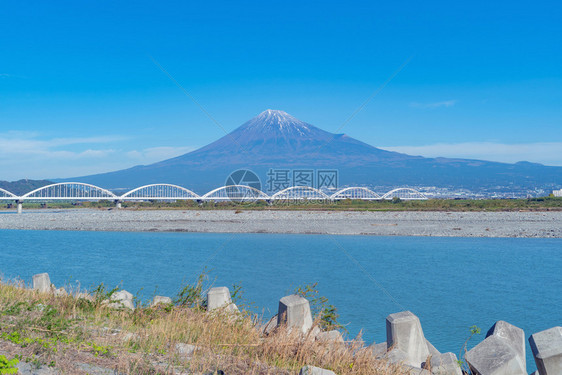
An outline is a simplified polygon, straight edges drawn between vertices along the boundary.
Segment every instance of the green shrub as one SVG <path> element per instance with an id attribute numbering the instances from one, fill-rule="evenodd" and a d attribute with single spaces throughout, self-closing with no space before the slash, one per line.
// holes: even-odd
<path id="1" fill-rule="evenodd" d="M 9 360 L 3 355 L 0 355 L 0 374 L 18 374 L 18 369 L 16 366 L 19 362 L 20 361 L 16 358 Z"/>
<path id="2" fill-rule="evenodd" d="M 313 317 L 319 317 L 320 321 L 320 325 L 322 329 L 327 330 L 342 329 L 347 331 L 343 325 L 338 322 L 339 316 L 337 309 L 334 305 L 328 303 L 328 298 L 319 295 L 317 288 L 317 283 L 312 284 L 308 284 L 302 287 L 298 287 L 295 289 L 295 293 L 309 300 Z"/>

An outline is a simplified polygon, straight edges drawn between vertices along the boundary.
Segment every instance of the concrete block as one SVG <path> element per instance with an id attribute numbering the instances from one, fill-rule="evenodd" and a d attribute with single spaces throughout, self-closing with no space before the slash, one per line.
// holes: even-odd
<path id="1" fill-rule="evenodd" d="M 401 363 L 407 365 L 408 363 L 409 358 L 407 353 L 397 348 L 395 348 L 388 351 L 387 350 L 386 357 L 387 359 L 388 357 L 389 362 L 395 364 Z M 419 367 L 417 366 L 409 366 L 412 367 Z M 421 361 L 420 364 L 421 366 Z"/>
<path id="2" fill-rule="evenodd" d="M 529 339 L 530 346 L 533 354 L 538 371 L 540 375 L 545 375 L 562 374 L 562 327 L 555 327 L 533 334 Z"/>
<path id="3" fill-rule="evenodd" d="M 404 368 L 406 372 L 405 373 L 405 374 L 410 375 L 431 375 L 431 372 L 425 369 L 424 369 L 417 367 L 405 365 Z"/>
<path id="4" fill-rule="evenodd" d="M 371 345 L 372 351 L 375 358 L 379 359 L 383 357 L 387 354 L 387 343 L 385 342 L 381 342 L 383 343 L 373 344 Z"/>
<path id="5" fill-rule="evenodd" d="M 62 286 L 61 288 L 55 289 L 54 288 L 53 292 L 56 297 L 66 297 L 68 294 L 64 288 Z"/>
<path id="6" fill-rule="evenodd" d="M 311 328 L 313 323 L 309 301 L 301 296 L 295 294 L 281 298 L 279 302 L 278 313 L 278 325 L 286 325 L 290 328 L 299 328 L 304 334 Z"/>
<path id="7" fill-rule="evenodd" d="M 422 363 L 426 361 L 430 353 L 423 332 L 419 318 L 409 311 L 401 312 L 389 315 L 386 320 L 387 346 L 391 351 L 400 350 L 406 355 L 403 359 L 403 363 L 415 367 L 420 367 Z M 388 357 L 393 359 L 393 364 L 395 359 L 403 357 L 400 353 L 395 354 Z"/>
<path id="8" fill-rule="evenodd" d="M 190 359 L 193 355 L 197 348 L 196 346 L 188 344 L 182 343 L 177 343 L 175 347 L 176 353 L 183 357 L 187 357 L 184 359 Z"/>
<path id="9" fill-rule="evenodd" d="M 435 375 L 462 375 L 462 371 L 460 367 L 455 354 L 449 352 L 444 354 L 432 355 L 430 362 L 431 373 Z"/>
<path id="10" fill-rule="evenodd" d="M 337 375 L 332 371 L 312 366 L 307 365 L 300 369 L 299 375 Z"/>
<path id="11" fill-rule="evenodd" d="M 526 369 L 516 349 L 506 340 L 496 335 L 491 335 L 468 352 L 465 357 L 468 364 L 474 375 L 527 375 Z"/>
<path id="12" fill-rule="evenodd" d="M 136 309 L 135 308 L 133 300 L 133 295 L 129 292 L 125 290 L 121 290 L 116 292 L 111 295 L 110 300 L 109 306 L 115 308 L 126 308 L 132 310 Z"/>
<path id="13" fill-rule="evenodd" d="M 486 337 L 493 335 L 497 336 L 504 339 L 515 349 L 519 356 L 523 364 L 523 368 L 526 368 L 525 341 L 525 334 L 522 329 L 508 323 L 504 321 L 498 321 L 492 326 L 488 332 Z"/>
<path id="14" fill-rule="evenodd" d="M 229 289 L 226 287 L 214 287 L 209 290 L 207 294 L 207 311 L 212 311 L 218 309 L 224 309 L 229 312 L 238 312 L 238 308 L 232 302 Z"/>
<path id="15" fill-rule="evenodd" d="M 265 335 L 269 335 L 270 334 L 274 331 L 277 326 L 277 316 L 273 316 L 269 321 L 260 327 L 261 333 Z"/>
<path id="16" fill-rule="evenodd" d="M 344 340 L 342 335 L 340 331 L 334 330 L 330 330 L 332 331 L 324 332 L 319 332 L 316 336 L 316 340 L 320 342 L 331 343 L 344 343 Z"/>
<path id="17" fill-rule="evenodd" d="M 321 334 L 322 332 L 321 328 L 317 326 L 315 326 L 310 330 L 309 330 L 307 334 L 307 338 L 310 339 L 316 340 L 317 336 Z"/>
<path id="18" fill-rule="evenodd" d="M 52 291 L 53 289 L 52 285 L 50 281 L 50 278 L 48 273 L 43 273 L 39 274 L 33 275 L 33 289 L 38 291 L 42 293 L 47 293 Z"/>
<path id="19" fill-rule="evenodd" d="M 430 355 L 435 356 L 441 355 L 441 354 L 426 338 L 426 342 L 428 349 Z"/>
<path id="20" fill-rule="evenodd" d="M 164 296 L 154 296 L 151 306 L 155 306 L 159 304 L 165 304 L 167 305 L 172 304 L 172 300 L 170 297 Z"/>

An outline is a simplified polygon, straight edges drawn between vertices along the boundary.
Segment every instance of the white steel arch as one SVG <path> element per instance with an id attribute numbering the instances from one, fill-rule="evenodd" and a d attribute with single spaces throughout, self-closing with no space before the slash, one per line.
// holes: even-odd
<path id="1" fill-rule="evenodd" d="M 13 198 L 19 198 L 16 195 L 4 189 L 0 188 L 0 199 Z"/>
<path id="2" fill-rule="evenodd" d="M 196 200 L 202 198 L 192 191 L 180 186 L 171 184 L 151 184 L 136 188 L 126 193 L 119 197 L 120 200 L 136 200 L 149 199 L 172 200 Z"/>
<path id="3" fill-rule="evenodd" d="M 380 195 L 373 191 L 367 188 L 363 187 L 349 187 L 340 190 L 331 195 L 329 199 L 335 200 L 348 199 L 371 200 L 378 200 L 383 198 Z"/>
<path id="4" fill-rule="evenodd" d="M 84 200 L 107 199 L 116 199 L 118 197 L 110 191 L 91 184 L 76 182 L 63 182 L 49 185 L 36 189 L 26 194 L 21 197 L 22 200 Z"/>
<path id="5" fill-rule="evenodd" d="M 426 200 L 428 199 L 425 195 L 418 191 L 414 189 L 410 188 L 397 188 L 388 192 L 382 196 L 382 199 L 391 199 L 395 197 L 405 200 Z"/>
<path id="6" fill-rule="evenodd" d="M 270 197 L 275 200 L 292 199 L 302 199 L 317 200 L 330 199 L 330 197 L 321 191 L 315 188 L 308 186 L 294 186 L 287 188 L 280 191 Z"/>
<path id="7" fill-rule="evenodd" d="M 260 190 L 246 185 L 229 185 L 217 188 L 207 193 L 200 198 L 202 200 L 268 200 L 271 198 L 269 196 Z"/>

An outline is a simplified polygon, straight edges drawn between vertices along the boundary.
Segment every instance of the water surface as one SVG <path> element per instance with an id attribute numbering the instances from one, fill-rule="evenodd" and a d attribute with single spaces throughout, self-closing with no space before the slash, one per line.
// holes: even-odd
<path id="1" fill-rule="evenodd" d="M 337 306 L 351 338 L 362 329 L 364 340 L 369 343 L 385 341 L 385 318 L 388 314 L 407 309 L 419 316 L 426 337 L 442 352 L 451 351 L 458 354 L 472 324 L 482 327 L 483 335 L 475 339 L 475 343 L 484 338 L 485 331 L 497 320 L 504 320 L 524 329 L 527 337 L 533 333 L 562 324 L 562 272 L 562 239 L 456 238 L 346 236 L 256 234 L 153 233 L 33 231 L 0 230 L 0 270 L 5 278 L 20 277 L 29 283 L 33 274 L 47 272 L 57 286 L 79 282 L 84 287 L 91 287 L 102 282 L 110 286 L 118 285 L 146 299 L 150 298 L 156 289 L 160 295 L 174 296 L 183 284 L 194 282 L 201 271 L 206 267 L 215 286 L 242 284 L 245 299 L 268 317 L 276 313 L 279 298 L 292 292 L 297 286 L 317 282 L 320 293 Z M 527 344 L 527 361 L 529 370 L 536 368 Z"/>

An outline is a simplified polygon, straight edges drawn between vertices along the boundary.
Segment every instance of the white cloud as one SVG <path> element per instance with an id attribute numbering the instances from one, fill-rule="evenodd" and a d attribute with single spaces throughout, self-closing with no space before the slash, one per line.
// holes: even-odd
<path id="1" fill-rule="evenodd" d="M 101 144 L 113 142 L 126 139 L 126 138 L 118 136 L 93 137 L 85 138 L 68 138 L 40 139 L 38 133 L 32 132 L 9 131 L 9 132 L 0 133 L 0 157 L 7 158 L 18 156 L 28 157 L 32 156 L 55 157 L 64 157 L 77 158 L 86 156 L 100 155 L 100 151 L 106 154 L 111 150 L 98 150 L 90 149 L 79 152 L 75 152 L 57 149 L 63 146 L 68 146 L 90 144 Z"/>
<path id="2" fill-rule="evenodd" d="M 384 149 L 414 155 L 419 155 L 427 157 L 438 157 L 461 158 L 486 160 L 513 163 L 520 161 L 526 161 L 556 166 L 562 166 L 562 142 L 522 143 L 524 144 L 508 144 L 488 142 L 468 142 L 464 143 L 445 143 L 417 146 L 403 146 L 381 147 Z"/>
<path id="3" fill-rule="evenodd" d="M 126 141 L 127 137 L 113 135 L 100 137 L 60 138 L 44 139 L 39 133 L 33 132 L 9 131 L 0 133 L 0 180 L 15 180 L 23 178 L 36 179 L 62 178 L 79 176 L 112 171 L 131 167 L 140 164 L 148 164 L 184 154 L 195 149 L 191 147 L 156 147 L 139 150 L 126 149 L 126 143 L 119 141 Z M 111 143 L 114 147 L 105 147 Z"/>
<path id="4" fill-rule="evenodd" d="M 410 103 L 410 106 L 415 108 L 428 109 L 434 109 L 442 107 L 448 108 L 453 106 L 457 104 L 457 100 L 449 100 L 445 101 L 435 102 L 426 103 L 414 102 Z"/>

